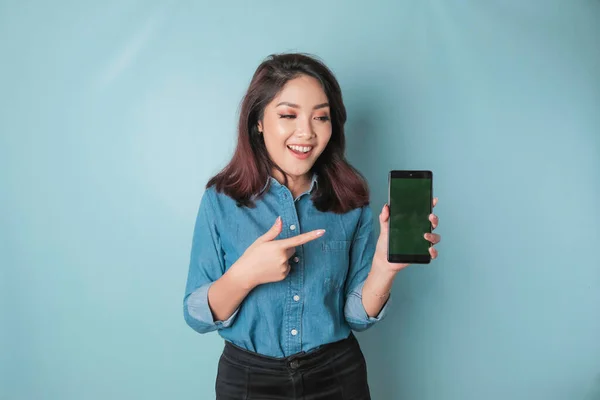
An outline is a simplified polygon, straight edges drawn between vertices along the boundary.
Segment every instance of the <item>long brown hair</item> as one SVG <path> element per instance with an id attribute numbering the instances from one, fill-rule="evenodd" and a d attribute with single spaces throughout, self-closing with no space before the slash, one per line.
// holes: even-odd
<path id="1" fill-rule="evenodd" d="M 369 203 L 369 192 L 368 185 L 361 173 L 348 163 L 345 157 L 345 143 L 344 126 L 347 116 L 339 84 L 333 74 L 323 62 L 314 56 L 303 53 L 271 54 L 259 65 L 253 76 L 248 89 L 242 101 L 239 116 L 237 145 L 232 159 L 224 169 L 208 181 L 206 189 L 215 184 L 217 192 L 223 192 L 237 201 L 239 206 L 255 207 L 253 198 L 260 198 L 261 192 L 274 168 L 282 172 L 287 186 L 287 177 L 283 170 L 270 159 L 262 136 L 258 131 L 258 122 L 263 119 L 265 107 L 274 99 L 288 81 L 302 74 L 316 78 L 321 84 L 330 104 L 332 131 L 331 138 L 323 152 L 316 161 L 312 169 L 318 176 L 318 185 L 311 197 L 316 208 L 324 212 L 344 213 Z"/>

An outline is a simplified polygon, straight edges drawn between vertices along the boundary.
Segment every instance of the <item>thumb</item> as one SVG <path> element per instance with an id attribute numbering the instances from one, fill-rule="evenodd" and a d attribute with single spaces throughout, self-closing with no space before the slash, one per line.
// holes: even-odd
<path id="1" fill-rule="evenodd" d="M 282 224 L 281 217 L 278 217 L 275 222 L 274 224 L 266 233 L 259 237 L 258 241 L 262 242 L 266 242 L 274 240 L 281 233 L 282 229 Z"/>
<path id="2" fill-rule="evenodd" d="M 384 204 L 383 208 L 379 216 L 380 228 L 380 235 L 384 235 L 387 236 L 389 229 L 389 218 L 390 214 L 389 212 L 389 208 L 387 204 Z"/>

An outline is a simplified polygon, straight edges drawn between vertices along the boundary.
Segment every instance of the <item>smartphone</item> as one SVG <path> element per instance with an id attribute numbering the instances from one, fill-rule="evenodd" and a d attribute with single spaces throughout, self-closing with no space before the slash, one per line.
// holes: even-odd
<path id="1" fill-rule="evenodd" d="M 388 204 L 390 213 L 389 224 L 388 249 L 388 262 L 395 263 L 426 264 L 431 262 L 431 256 L 429 250 L 432 244 L 424 238 L 424 234 L 433 231 L 429 217 L 433 209 L 432 176 L 432 171 L 406 170 L 393 170 L 389 172 L 388 185 Z"/>

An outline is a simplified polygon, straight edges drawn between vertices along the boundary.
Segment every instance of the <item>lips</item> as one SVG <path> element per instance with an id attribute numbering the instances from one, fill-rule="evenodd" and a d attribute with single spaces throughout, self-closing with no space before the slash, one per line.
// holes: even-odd
<path id="1" fill-rule="evenodd" d="M 314 149 L 312 146 L 293 146 L 296 148 L 292 148 L 288 145 L 287 148 L 293 156 L 297 158 L 298 159 L 303 160 L 309 157 L 312 153 Z M 300 147 L 305 148 L 310 147 L 310 151 L 304 152 L 299 150 Z"/>

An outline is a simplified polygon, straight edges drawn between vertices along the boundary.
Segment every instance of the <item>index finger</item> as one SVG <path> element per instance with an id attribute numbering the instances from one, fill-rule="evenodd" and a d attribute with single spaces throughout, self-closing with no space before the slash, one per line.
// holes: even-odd
<path id="1" fill-rule="evenodd" d="M 316 230 L 298 235 L 290 238 L 284 239 L 279 240 L 279 243 L 286 248 L 290 248 L 299 246 L 309 242 L 320 237 L 325 233 L 325 229 L 319 229 L 321 230 Z"/>

